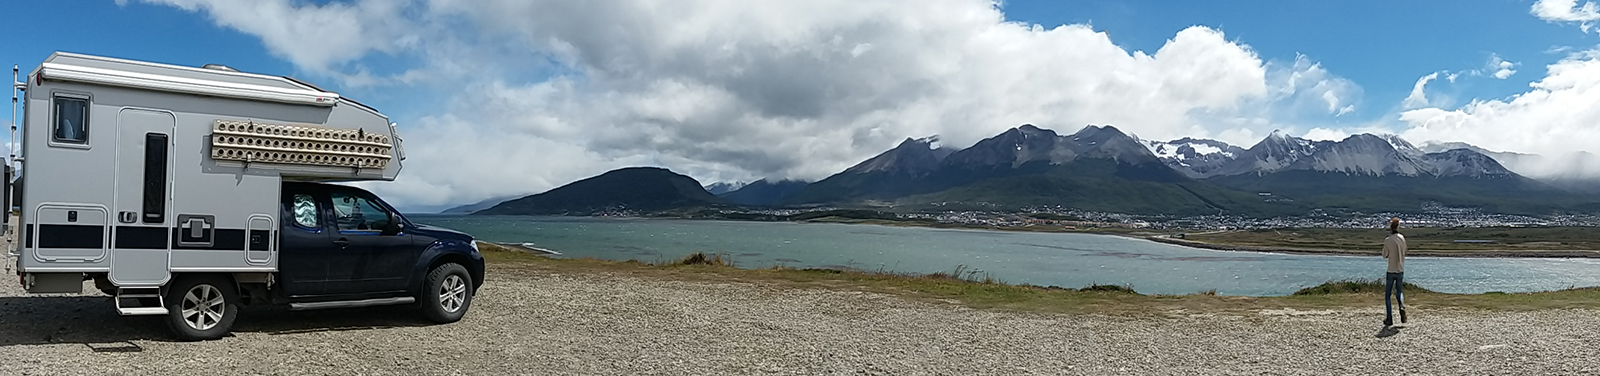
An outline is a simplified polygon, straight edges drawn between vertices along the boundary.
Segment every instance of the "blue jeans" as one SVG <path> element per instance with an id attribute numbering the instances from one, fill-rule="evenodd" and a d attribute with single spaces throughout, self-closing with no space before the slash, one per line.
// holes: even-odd
<path id="1" fill-rule="evenodd" d="M 1386 273 L 1385 280 L 1385 296 L 1386 322 L 1392 322 L 1393 314 L 1392 315 L 1391 296 L 1394 298 L 1394 302 L 1399 305 L 1401 310 L 1404 310 L 1403 295 L 1401 288 L 1403 283 L 1403 273 Z"/>

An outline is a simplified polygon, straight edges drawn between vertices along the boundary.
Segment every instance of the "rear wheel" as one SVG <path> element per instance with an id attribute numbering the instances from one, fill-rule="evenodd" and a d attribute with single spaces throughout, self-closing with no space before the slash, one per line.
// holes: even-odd
<path id="1" fill-rule="evenodd" d="M 165 298 L 167 313 L 167 323 L 172 332 L 180 339 L 189 341 L 217 339 L 228 333 L 238 314 L 238 295 L 232 282 L 218 275 L 200 275 L 180 277 L 177 283 L 169 286 Z"/>
<path id="2" fill-rule="evenodd" d="M 453 263 L 447 263 L 434 268 L 428 275 L 424 287 L 418 300 L 421 305 L 421 310 L 424 316 L 430 320 L 439 323 L 449 323 L 459 321 L 471 305 L 473 289 L 471 276 L 463 266 Z"/>

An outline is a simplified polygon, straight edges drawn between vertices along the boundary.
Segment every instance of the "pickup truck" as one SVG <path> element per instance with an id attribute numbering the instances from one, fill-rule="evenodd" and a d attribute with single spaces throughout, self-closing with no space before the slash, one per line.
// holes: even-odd
<path id="1" fill-rule="evenodd" d="M 188 340 L 218 339 L 229 331 L 242 305 L 284 305 L 296 310 L 411 304 L 424 318 L 441 324 L 459 321 L 469 309 L 476 290 L 484 282 L 485 263 L 472 236 L 454 230 L 412 223 L 376 196 L 360 188 L 325 183 L 285 182 L 282 187 L 281 225 L 278 232 L 279 270 L 265 281 L 237 279 L 227 273 L 174 273 L 175 281 L 161 292 L 160 300 L 165 302 L 167 324 L 178 338 Z M 103 274 L 90 276 L 106 294 L 129 300 L 131 294 L 119 294 Z M 143 296 L 148 302 L 156 296 Z"/>

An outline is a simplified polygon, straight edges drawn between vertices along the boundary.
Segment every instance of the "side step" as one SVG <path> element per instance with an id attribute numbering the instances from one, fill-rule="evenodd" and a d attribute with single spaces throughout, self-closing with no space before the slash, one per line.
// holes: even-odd
<path id="1" fill-rule="evenodd" d="M 119 287 L 114 298 L 118 313 L 125 316 L 136 315 L 164 315 L 168 313 L 159 287 L 125 288 Z M 155 306 L 146 305 L 153 299 Z"/>
<path id="2" fill-rule="evenodd" d="M 415 297 L 398 297 L 394 298 L 385 298 L 358 300 L 321 302 L 301 303 L 290 303 L 290 311 L 322 309 L 345 308 L 351 308 L 375 306 L 389 305 L 408 304 L 415 302 Z"/>

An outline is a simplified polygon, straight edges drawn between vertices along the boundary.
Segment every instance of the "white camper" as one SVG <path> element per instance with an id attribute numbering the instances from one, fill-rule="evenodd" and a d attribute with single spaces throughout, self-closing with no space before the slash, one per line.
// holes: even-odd
<path id="1" fill-rule="evenodd" d="M 117 311 L 124 315 L 167 315 L 174 331 L 181 339 L 211 339 L 225 334 L 242 304 L 285 304 L 300 309 L 413 303 L 431 318 L 444 322 L 459 320 L 483 276 L 483 261 L 469 235 L 413 224 L 380 199 L 363 189 L 322 183 L 396 179 L 405 156 L 395 124 L 373 108 L 293 78 L 240 72 L 223 66 L 188 67 L 57 52 L 13 86 L 23 94 L 20 134 L 21 155 L 13 158 L 20 176 L 12 204 L 21 211 L 13 228 L 20 241 L 12 252 L 21 284 L 32 293 L 79 293 L 86 280 L 115 298 Z"/>

